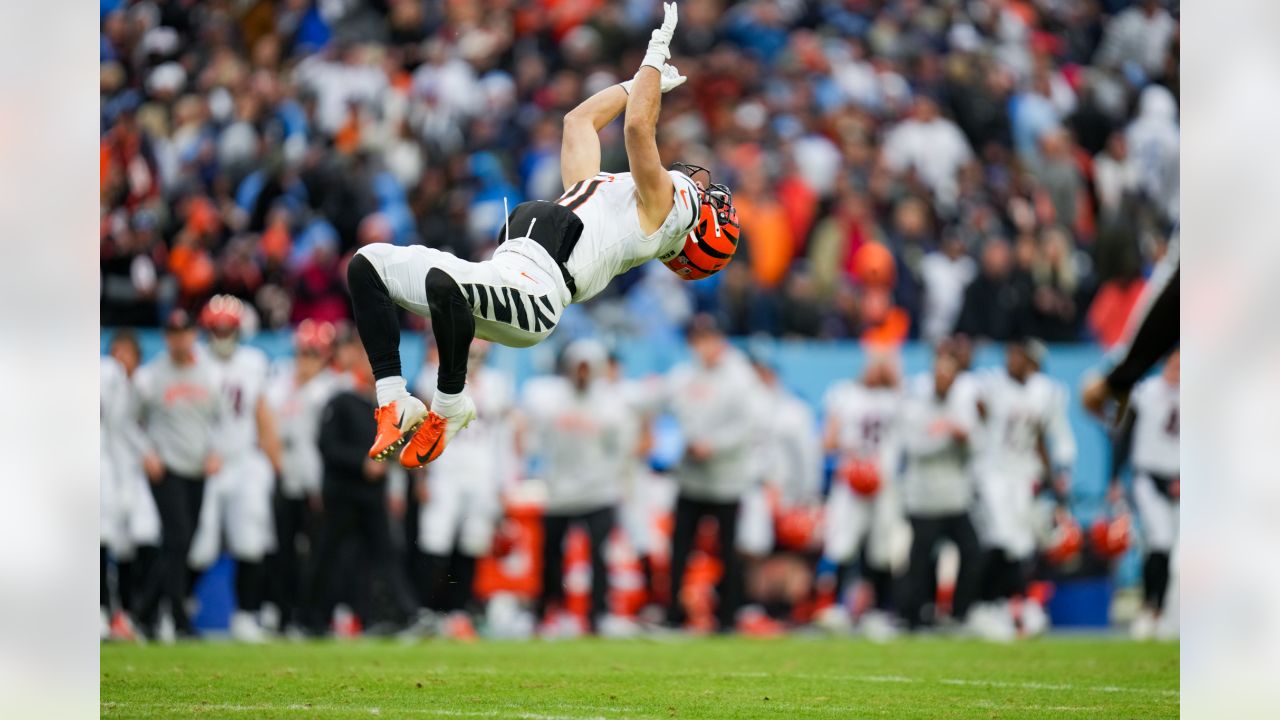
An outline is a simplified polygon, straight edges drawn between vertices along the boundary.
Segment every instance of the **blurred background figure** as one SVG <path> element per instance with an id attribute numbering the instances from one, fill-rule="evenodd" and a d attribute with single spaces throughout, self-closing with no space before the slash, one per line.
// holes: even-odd
<path id="1" fill-rule="evenodd" d="M 608 360 L 606 348 L 594 340 L 580 340 L 567 345 L 561 357 L 562 376 L 531 380 L 523 404 L 531 453 L 542 460 L 539 470 L 547 489 L 543 518 L 542 585 L 534 610 L 543 635 L 554 636 L 573 632 L 559 618 L 565 596 L 564 560 L 566 535 L 572 526 L 579 526 L 587 532 L 590 553 L 591 603 L 588 615 L 588 632 L 624 633 L 620 619 L 610 618 L 608 549 L 621 496 L 622 480 L 638 446 L 625 397 L 612 392 L 604 377 Z"/>
<path id="2" fill-rule="evenodd" d="M 685 438 L 685 451 L 674 472 L 679 487 L 671 547 L 671 576 L 667 623 L 676 629 L 685 626 L 686 612 L 681 592 L 699 524 L 708 518 L 716 523 L 719 557 L 723 570 L 716 587 L 718 631 L 730 632 L 736 627 L 737 615 L 744 593 L 742 561 L 737 549 L 738 523 L 741 502 L 752 481 L 749 471 L 750 443 L 756 438 L 760 412 L 773 412 L 776 408 L 760 406 L 758 398 L 764 393 L 746 357 L 727 342 L 715 318 L 702 313 L 691 320 L 686 333 L 694 359 L 671 370 L 665 399 Z"/>
<path id="3" fill-rule="evenodd" d="M 1066 416 L 1066 391 L 1057 382 L 1038 372 L 1047 359 L 1047 348 L 1037 340 L 1022 340 L 1007 344 L 1005 369 L 993 369 L 980 374 L 978 407 L 982 420 L 981 436 L 977 440 L 978 524 L 985 554 L 979 605 L 972 610 L 972 624 L 978 632 L 991 639 L 1012 640 L 1019 630 L 1033 635 L 1044 631 L 1048 617 L 1038 602 L 1024 601 L 1016 618 L 1012 601 L 1024 599 L 1037 546 L 1035 498 L 1040 491 L 1051 492 L 1060 506 L 1065 505 L 1076 453 L 1075 440 Z"/>
<path id="4" fill-rule="evenodd" d="M 242 327 L 248 322 L 245 307 L 238 298 L 221 294 L 211 299 L 200 314 L 200 324 L 207 333 L 207 361 L 217 374 L 224 410 L 216 444 L 222 463 L 218 471 L 209 477 L 189 558 L 192 566 L 202 571 L 210 567 L 220 554 L 224 542 L 236 562 L 235 577 L 236 608 L 229 628 L 233 638 L 242 642 L 262 642 L 264 638 L 260 614 L 266 595 L 265 555 L 276 548 L 272 508 L 275 480 L 282 466 L 281 448 L 274 418 L 265 399 L 269 362 L 262 350 L 241 344 Z"/>
<path id="5" fill-rule="evenodd" d="M 836 565 L 835 590 L 836 604 L 824 612 L 823 625 L 838 629 L 848 626 L 854 609 L 847 593 L 856 572 L 870 587 L 874 601 L 861 618 L 863 631 L 872 639 L 884 639 L 892 635 L 896 610 L 895 563 L 898 538 L 902 536 L 903 517 L 898 479 L 902 448 L 900 424 L 904 398 L 893 356 L 871 353 L 861 381 L 845 380 L 829 388 L 824 400 L 826 419 L 824 446 L 835 458 L 835 471 L 827 501 L 823 551 L 825 558 Z"/>
<path id="6" fill-rule="evenodd" d="M 186 599 L 191 588 L 188 555 L 204 499 L 206 479 L 220 471 L 221 461 L 216 449 L 226 411 L 220 376 L 209 359 L 198 352 L 196 325 L 185 310 L 172 311 L 165 326 L 166 351 L 140 368 L 135 379 L 147 442 L 142 463 L 161 522 L 161 541 L 159 558 L 139 590 L 136 619 L 145 635 L 170 641 L 174 635 L 191 638 L 195 633 L 186 609 Z M 173 625 L 161 627 L 161 600 L 167 600 L 166 617 Z"/>
<path id="7" fill-rule="evenodd" d="M 381 583 L 391 596 L 392 623 L 403 626 L 417 613 L 400 566 L 396 563 L 391 534 L 387 479 L 389 465 L 370 460 L 366 454 L 376 430 L 373 414 L 374 396 L 372 372 L 359 339 L 350 333 L 341 339 L 337 355 L 350 365 L 344 368 L 352 382 L 335 393 L 321 412 L 318 441 L 323 466 L 322 495 L 323 518 L 304 594 L 307 633 L 314 635 L 327 635 L 340 596 L 350 602 L 356 617 L 365 628 L 375 622 L 371 589 L 374 583 Z M 348 547 L 354 547 L 358 563 L 341 568 L 339 558 Z"/>
<path id="8" fill-rule="evenodd" d="M 738 626 L 744 633 L 762 635 L 780 633 L 791 620 L 794 606 L 812 594 L 812 564 L 808 555 L 817 548 L 822 477 L 822 454 L 817 422 L 811 407 L 783 385 L 767 352 L 755 351 L 750 358 L 762 391 L 757 401 L 758 420 L 750 470 L 756 483 L 743 497 L 740 513 L 737 548 L 748 559 L 747 584 L 749 606 L 743 610 Z"/>
<path id="9" fill-rule="evenodd" d="M 1131 634 L 1138 639 L 1177 637 L 1176 584 L 1170 583 L 1178 542 L 1178 514 L 1180 495 L 1180 411 L 1179 400 L 1180 354 L 1176 349 L 1164 363 L 1160 373 L 1139 383 L 1130 395 L 1127 413 L 1117 431 L 1109 501 L 1118 502 L 1123 494 L 1121 472 L 1127 462 L 1133 470 L 1132 493 L 1144 542 L 1142 610 L 1131 625 Z"/>
<path id="10" fill-rule="evenodd" d="M 268 596 L 278 613 L 273 629 L 294 634 L 301 630 L 300 599 L 304 574 L 316 536 L 316 525 L 320 518 L 323 465 L 318 441 L 321 414 L 332 395 L 342 387 L 345 380 L 330 368 L 337 329 L 331 324 L 307 320 L 300 323 L 293 335 L 294 357 L 277 364 L 265 394 L 270 409 L 277 421 L 282 449 L 282 459 L 274 497 L 275 550 L 268 559 Z"/>
<path id="11" fill-rule="evenodd" d="M 902 611 L 909 627 L 915 629 L 938 620 L 937 612 L 926 615 L 926 608 L 935 605 L 930 596 L 938 566 L 936 554 L 943 539 L 952 542 L 958 551 L 959 561 L 950 616 L 956 622 L 965 622 L 979 582 L 981 557 L 979 544 L 972 524 L 973 486 L 971 467 L 974 435 L 977 431 L 977 411 L 962 393 L 955 392 L 954 383 L 960 368 L 956 358 L 946 351 L 935 354 L 933 373 L 911 378 L 902 412 L 901 432 L 905 461 L 901 482 L 903 506 L 912 528 L 912 538 Z"/>
<path id="12" fill-rule="evenodd" d="M 421 620 L 436 625 L 443 636 L 473 640 L 477 635 L 471 617 L 476 608 L 473 593 L 477 560 L 490 552 L 496 527 L 502 516 L 502 489 L 510 485 L 516 472 L 515 391 L 510 378 L 500 370 L 485 365 L 490 344 L 479 339 L 470 345 L 468 389 L 476 404 L 478 417 L 441 458 L 426 469 L 425 476 L 414 479 L 420 504 L 417 545 L 422 554 L 414 573 L 420 607 L 428 612 Z M 415 382 L 417 396 L 429 403 L 436 386 L 437 368 L 433 352 Z"/>
<path id="13" fill-rule="evenodd" d="M 100 607 L 102 619 L 101 639 L 133 640 L 137 636 L 132 620 L 137 588 L 153 566 L 160 538 L 159 517 L 147 486 L 141 460 L 148 444 L 140 426 L 138 400 L 132 378 L 142 359 L 137 338 L 127 330 L 112 335 L 109 353 L 101 360 L 101 420 L 100 451 L 101 455 L 100 506 Z M 114 584 L 110 580 L 114 569 Z"/>

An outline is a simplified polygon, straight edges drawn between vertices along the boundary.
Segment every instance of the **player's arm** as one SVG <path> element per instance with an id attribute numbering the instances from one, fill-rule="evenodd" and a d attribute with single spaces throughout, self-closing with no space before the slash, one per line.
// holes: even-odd
<path id="1" fill-rule="evenodd" d="M 664 3 L 664 23 L 653 32 L 642 66 L 636 76 L 627 102 L 624 129 L 624 139 L 631 172 L 636 185 L 641 228 L 646 233 L 651 233 L 660 227 L 673 205 L 674 184 L 661 161 L 656 142 L 657 121 L 660 111 L 664 69 L 670 56 L 669 46 L 677 21 L 676 5 L 672 3 Z"/>
<path id="2" fill-rule="evenodd" d="M 622 85 L 613 85 L 593 95 L 565 115 L 563 122 L 561 161 L 562 183 L 566 190 L 578 183 L 599 173 L 601 169 L 601 151 L 598 133 L 627 108 L 627 93 Z"/>
<path id="3" fill-rule="evenodd" d="M 259 446 L 267 457 L 276 473 L 280 472 L 283 466 L 283 446 L 276 425 L 274 416 L 268 406 L 264 396 L 259 396 L 255 410 L 255 417 L 258 429 Z"/>

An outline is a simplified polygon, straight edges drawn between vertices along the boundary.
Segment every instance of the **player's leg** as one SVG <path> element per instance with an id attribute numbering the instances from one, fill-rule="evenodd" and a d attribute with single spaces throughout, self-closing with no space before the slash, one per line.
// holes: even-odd
<path id="1" fill-rule="evenodd" d="M 400 333 L 397 307 L 387 283 L 375 263 L 382 265 L 379 255 L 388 250 L 368 245 L 354 256 L 348 266 L 348 284 L 352 299 L 356 327 L 366 351 L 375 379 L 378 407 L 376 412 L 377 432 L 369 454 L 372 459 L 385 460 L 405 443 L 409 433 L 422 424 L 427 414 L 425 404 L 409 395 L 402 373 L 399 351 Z"/>
<path id="2" fill-rule="evenodd" d="M 455 545 L 462 519 L 462 489 L 458 479 L 445 474 L 434 474 L 427 479 L 428 485 L 427 499 L 420 512 L 418 545 L 422 553 L 422 569 L 418 574 L 417 588 L 420 607 L 436 613 L 442 613 L 448 610 L 447 582 L 451 555 Z"/>
<path id="3" fill-rule="evenodd" d="M 589 538 L 592 576 L 591 605 L 589 616 L 590 629 L 593 634 L 599 631 L 600 620 L 610 612 L 608 600 L 609 578 L 607 563 L 607 545 L 614 526 L 614 508 L 606 507 L 587 514 L 584 518 Z"/>
<path id="4" fill-rule="evenodd" d="M 676 500 L 674 527 L 671 541 L 670 564 L 670 579 L 667 614 L 667 624 L 678 629 L 683 626 L 686 616 L 681 597 L 685 571 L 693 545 L 694 538 L 702 513 L 701 504 L 680 495 Z"/>
<path id="5" fill-rule="evenodd" d="M 952 605 L 952 616 L 958 621 L 964 621 L 975 596 L 980 575 L 981 551 L 977 536 L 968 514 L 966 513 L 948 519 L 946 533 L 955 544 L 959 553 L 959 565 Z"/>
<path id="6" fill-rule="evenodd" d="M 547 612 L 552 602 L 561 603 L 564 597 L 563 572 L 564 543 L 571 518 L 563 515 L 544 515 L 542 520 L 543 530 L 542 575 L 542 588 L 535 607 L 536 620 L 540 624 L 547 620 Z"/>
<path id="7" fill-rule="evenodd" d="M 236 462 L 237 485 L 228 498 L 227 513 L 228 544 L 236 563 L 236 580 L 235 584 L 237 611 L 232 618 L 231 634 L 234 639 L 249 642 L 258 642 L 264 639 L 260 619 L 262 605 L 266 595 L 267 578 L 265 560 L 272 544 L 274 528 L 271 505 L 272 483 L 271 468 L 265 457 L 259 455 Z"/>
<path id="8" fill-rule="evenodd" d="M 723 571 L 717 586 L 717 613 L 720 632 L 732 632 L 736 626 L 737 613 L 742 604 L 745 593 L 744 563 L 742 554 L 738 551 L 737 542 L 740 501 L 709 504 L 718 526 L 718 541 L 722 557 Z"/>
<path id="9" fill-rule="evenodd" d="M 1135 477 L 1133 491 L 1135 503 L 1143 530 L 1147 552 L 1143 566 L 1143 608 L 1158 618 L 1163 610 L 1170 578 L 1170 557 L 1177 535 L 1178 505 L 1161 492 L 1156 481 L 1149 474 L 1141 473 Z"/>
<path id="10" fill-rule="evenodd" d="M 942 522 L 939 518 L 923 517 L 911 517 L 912 541 L 909 557 L 907 580 L 904 586 L 904 598 L 900 605 L 909 628 L 915 629 L 923 623 L 922 611 L 927 601 L 928 588 L 931 586 L 930 577 L 936 573 L 936 565 L 934 561 L 934 550 L 942 532 Z"/>
<path id="11" fill-rule="evenodd" d="M 417 432 L 401 453 L 401 464 L 409 468 L 419 467 L 437 459 L 454 435 L 476 417 L 475 403 L 464 392 L 467 375 L 469 351 L 476 334 L 476 322 L 471 305 L 456 279 L 442 268 L 435 267 L 426 272 L 425 293 L 430 310 L 433 334 L 439 355 L 437 386 L 424 427 Z"/>

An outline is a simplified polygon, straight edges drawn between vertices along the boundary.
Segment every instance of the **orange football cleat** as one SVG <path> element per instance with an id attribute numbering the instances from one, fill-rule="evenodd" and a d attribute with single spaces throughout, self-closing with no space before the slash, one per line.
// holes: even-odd
<path id="1" fill-rule="evenodd" d="M 476 416 L 475 404 L 468 396 L 463 396 L 461 410 L 455 414 L 448 417 L 442 416 L 433 410 L 427 416 L 425 422 L 400 453 L 400 461 L 402 466 L 409 469 L 419 468 L 437 459 L 458 431 L 467 426 Z"/>
<path id="2" fill-rule="evenodd" d="M 369 458 L 383 462 L 404 445 L 410 434 L 421 425 L 426 418 L 427 412 L 425 405 L 416 398 L 410 396 L 375 409 L 375 419 L 377 428 L 374 442 L 368 453 Z"/>

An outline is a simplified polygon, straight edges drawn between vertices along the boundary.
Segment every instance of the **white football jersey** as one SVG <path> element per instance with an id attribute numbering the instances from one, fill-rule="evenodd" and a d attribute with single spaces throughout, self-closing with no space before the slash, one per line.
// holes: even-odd
<path id="1" fill-rule="evenodd" d="M 261 350 L 241 344 L 237 347 L 230 357 L 226 360 L 206 349 L 204 357 L 214 369 L 224 396 L 224 414 L 219 428 L 221 432 L 216 444 L 225 461 L 243 458 L 257 450 L 259 440 L 256 413 L 257 404 L 265 393 L 269 366 L 268 358 Z"/>
<path id="2" fill-rule="evenodd" d="M 285 361 L 274 368 L 266 389 L 267 403 L 273 413 L 283 448 L 283 464 L 281 470 L 281 489 L 287 496 L 297 498 L 320 489 L 323 468 L 318 446 L 319 422 L 323 409 L 335 392 L 346 384 L 338 374 L 327 368 L 299 386 L 292 361 Z"/>
<path id="3" fill-rule="evenodd" d="M 858 382 L 847 380 L 836 384 L 829 389 L 824 400 L 825 415 L 835 425 L 837 451 L 841 456 L 874 459 L 879 463 L 883 479 L 889 480 L 895 473 L 900 450 L 899 435 L 899 415 L 903 400 L 902 392 L 892 388 L 869 388 Z"/>
<path id="4" fill-rule="evenodd" d="M 1050 461 L 1057 468 L 1067 468 L 1074 464 L 1076 452 L 1075 442 L 1066 413 L 1066 390 L 1061 384 L 1040 373 L 1032 374 L 1025 383 L 1016 382 L 1004 369 L 994 369 L 979 376 L 980 398 L 986 412 L 982 448 L 984 471 L 1023 477 L 1030 481 L 1037 479 L 1046 471 L 1039 449 L 1039 438 L 1044 435 Z"/>
<path id="5" fill-rule="evenodd" d="M 1132 463 L 1136 471 L 1176 477 L 1180 474 L 1180 445 L 1179 434 L 1180 426 L 1179 388 L 1168 384 L 1162 377 L 1156 376 L 1145 380 L 1137 385 L 1131 394 L 1129 403 L 1136 415 L 1133 432 L 1132 451 Z"/>
<path id="6" fill-rule="evenodd" d="M 514 387 L 510 378 L 499 370 L 486 366 L 471 370 L 467 378 L 465 390 L 475 403 L 477 417 L 449 443 L 448 450 L 429 466 L 429 476 L 433 483 L 438 480 L 483 483 L 497 490 L 514 470 L 515 456 L 514 439 L 511 417 L 515 402 Z M 436 387 L 438 367 L 427 363 L 415 381 L 416 394 L 429 406 Z"/>
<path id="7" fill-rule="evenodd" d="M 637 206 L 636 186 L 631 173 L 600 173 L 571 187 L 556 202 L 576 213 L 583 222 L 584 230 L 566 265 L 578 289 L 571 302 L 582 302 L 600 293 L 614 277 L 655 258 L 669 260 L 681 250 L 699 215 L 699 196 L 694 181 L 679 171 L 669 171 L 674 187 L 674 206 L 663 223 L 653 234 L 645 235 L 641 229 Z"/>

